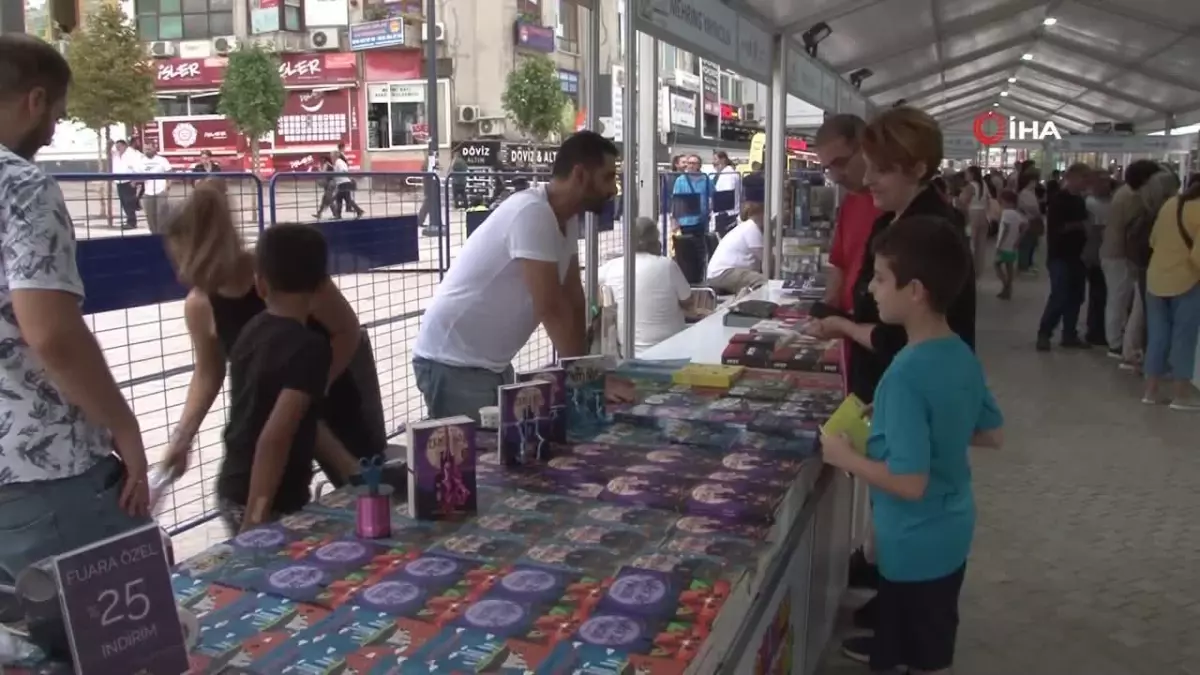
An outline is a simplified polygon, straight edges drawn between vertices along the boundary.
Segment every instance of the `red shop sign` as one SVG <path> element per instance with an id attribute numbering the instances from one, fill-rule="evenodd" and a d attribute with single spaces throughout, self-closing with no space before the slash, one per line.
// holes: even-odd
<path id="1" fill-rule="evenodd" d="M 332 91 L 288 91 L 283 112 L 278 122 L 275 137 L 276 149 L 281 150 L 290 147 L 312 145 L 332 145 L 351 142 L 350 103 L 352 91 L 343 89 Z"/>
<path id="2" fill-rule="evenodd" d="M 158 89 L 192 88 L 201 87 L 216 87 L 221 84 L 227 62 L 225 58 L 214 57 L 197 59 L 170 58 L 156 61 L 156 84 Z"/>
<path id="3" fill-rule="evenodd" d="M 239 148 L 239 136 L 231 123 L 226 118 L 191 118 L 179 120 L 161 120 L 160 150 L 164 152 L 199 152 L 205 150 L 217 152 L 233 152 Z"/>
<path id="4" fill-rule="evenodd" d="M 786 150 L 792 152 L 800 152 L 808 150 L 807 142 L 804 139 L 790 137 L 786 139 Z"/>
<path id="5" fill-rule="evenodd" d="M 737 120 L 741 118 L 737 107 L 727 104 L 722 103 L 720 106 L 720 115 L 722 119 L 728 119 Z"/>
<path id="6" fill-rule="evenodd" d="M 342 84 L 357 82 L 357 55 L 353 53 L 328 53 L 326 54 L 288 54 L 284 56 L 279 69 L 280 74 L 286 86 L 322 84 Z"/>

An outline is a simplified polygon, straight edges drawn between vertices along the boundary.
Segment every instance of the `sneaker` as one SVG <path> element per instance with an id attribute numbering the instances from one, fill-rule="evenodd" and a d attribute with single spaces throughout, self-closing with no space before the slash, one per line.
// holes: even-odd
<path id="1" fill-rule="evenodd" d="M 1049 352 L 1051 349 L 1051 342 L 1049 337 L 1040 336 L 1037 338 L 1036 347 L 1037 351 L 1042 352 Z"/>
<path id="2" fill-rule="evenodd" d="M 860 636 L 846 639 L 842 643 L 842 653 L 846 658 L 859 663 L 870 664 L 870 655 L 873 644 L 873 638 L 869 636 Z"/>
<path id="3" fill-rule="evenodd" d="M 1137 371 L 1138 367 L 1136 363 L 1129 361 L 1123 360 L 1118 366 L 1118 370 L 1133 372 Z"/>
<path id="4" fill-rule="evenodd" d="M 1060 343 L 1060 347 L 1071 349 L 1080 349 L 1084 350 L 1089 349 L 1092 346 L 1076 337 L 1070 337 L 1068 338 L 1063 338 Z"/>
<path id="5" fill-rule="evenodd" d="M 1121 349 L 1117 349 L 1109 348 L 1106 352 L 1106 356 L 1110 358 L 1119 360 L 1123 360 L 1123 353 Z"/>
<path id="6" fill-rule="evenodd" d="M 1144 395 L 1141 400 L 1141 404 L 1154 406 L 1163 405 L 1170 403 L 1169 400 L 1158 396 Z"/>
<path id="7" fill-rule="evenodd" d="M 864 604 L 853 612 L 852 618 L 853 624 L 857 629 L 874 631 L 878 623 L 877 601 L 874 596 Z"/>
<path id="8" fill-rule="evenodd" d="M 1177 399 L 1171 402 L 1168 408 L 1175 411 L 1196 412 L 1200 411 L 1200 399 L 1190 398 L 1186 399 Z"/>
<path id="9" fill-rule="evenodd" d="M 879 575 L 878 567 L 867 560 L 862 549 L 858 549 L 852 554 L 849 565 L 848 586 L 852 588 L 873 590 L 878 589 Z"/>

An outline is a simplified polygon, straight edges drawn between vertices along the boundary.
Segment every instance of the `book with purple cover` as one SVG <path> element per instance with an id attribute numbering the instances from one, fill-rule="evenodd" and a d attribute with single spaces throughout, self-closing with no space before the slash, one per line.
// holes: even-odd
<path id="1" fill-rule="evenodd" d="M 551 383 L 550 402 L 550 411 L 551 421 L 549 427 L 549 441 L 556 443 L 565 443 L 567 438 L 567 402 L 566 398 L 567 376 L 565 369 L 558 366 L 552 366 L 517 375 L 518 382 L 527 382 L 542 381 Z"/>
<path id="2" fill-rule="evenodd" d="M 566 377 L 566 398 L 568 431 L 572 433 L 580 433 L 592 430 L 608 422 L 605 394 L 605 388 L 607 373 L 610 363 L 609 357 L 602 355 L 587 356 L 561 359 L 560 366 L 564 369 Z"/>
<path id="3" fill-rule="evenodd" d="M 548 460 L 550 455 L 550 437 L 552 421 L 551 405 L 553 384 L 549 382 L 539 380 L 500 386 L 498 390 L 499 414 L 498 447 L 501 464 L 505 466 L 519 466 Z"/>
<path id="4" fill-rule="evenodd" d="M 420 520 L 433 520 L 464 517 L 477 512 L 476 471 L 476 422 L 465 416 L 414 422 L 407 427 L 408 494 L 409 512 L 412 518 Z"/>

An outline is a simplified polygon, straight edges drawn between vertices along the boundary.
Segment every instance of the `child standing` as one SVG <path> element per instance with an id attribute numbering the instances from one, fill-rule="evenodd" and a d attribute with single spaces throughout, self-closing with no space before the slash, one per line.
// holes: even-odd
<path id="1" fill-rule="evenodd" d="M 994 263 L 997 275 L 1002 283 L 1002 289 L 998 295 L 999 299 L 1010 299 L 1018 254 L 1017 246 L 1027 224 L 1027 220 L 1018 209 L 1018 196 L 1013 190 L 1003 190 L 999 197 L 1001 209 Z"/>
<path id="2" fill-rule="evenodd" d="M 220 511 L 225 523 L 235 534 L 300 509 L 309 502 L 320 404 L 325 392 L 332 355 L 328 340 L 306 326 L 313 296 L 327 278 L 327 245 L 319 230 L 303 225 L 276 225 L 265 230 L 257 241 L 255 286 L 267 306 L 242 329 L 230 353 L 231 402 L 228 422 L 224 433 L 225 453 L 216 485 Z"/>
<path id="3" fill-rule="evenodd" d="M 874 277 L 869 286 L 884 322 L 905 326 L 909 340 L 884 373 L 875 394 L 872 427 L 865 456 L 858 454 L 846 437 L 822 437 L 823 460 L 869 483 L 880 577 L 876 631 L 872 637 L 846 640 L 845 655 L 868 662 L 874 672 L 891 672 L 903 665 L 913 674 L 947 674 L 952 666 L 958 620 L 958 601 L 976 519 L 967 448 L 972 445 L 1000 446 L 1002 418 L 974 352 L 948 327 L 945 312 L 969 279 L 971 264 L 965 238 L 943 219 L 918 216 L 901 219 L 884 231 L 874 243 Z"/>

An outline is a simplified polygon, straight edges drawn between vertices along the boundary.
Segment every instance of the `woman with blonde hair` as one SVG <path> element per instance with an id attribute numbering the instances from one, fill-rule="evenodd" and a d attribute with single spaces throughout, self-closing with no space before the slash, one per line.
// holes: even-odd
<path id="1" fill-rule="evenodd" d="M 184 320 L 195 353 L 195 365 L 178 425 L 171 435 L 164 464 L 177 479 L 187 470 L 192 442 L 224 383 L 228 356 L 243 327 L 266 307 L 255 288 L 255 256 L 245 247 L 234 221 L 222 181 L 199 181 L 187 200 L 167 206 L 161 218 L 166 249 L 180 282 L 190 289 L 184 303 Z M 386 443 L 381 420 L 372 419 L 370 402 L 378 398 L 366 389 L 372 385 L 360 376 L 375 377 L 362 368 L 350 366 L 359 358 L 370 359 L 370 350 L 363 340 L 357 316 L 332 280 L 328 278 L 314 298 L 308 327 L 328 337 L 332 350 L 329 386 L 318 430 L 317 448 L 318 464 L 334 484 L 342 484 L 359 470 L 354 458 L 381 454 Z"/>

